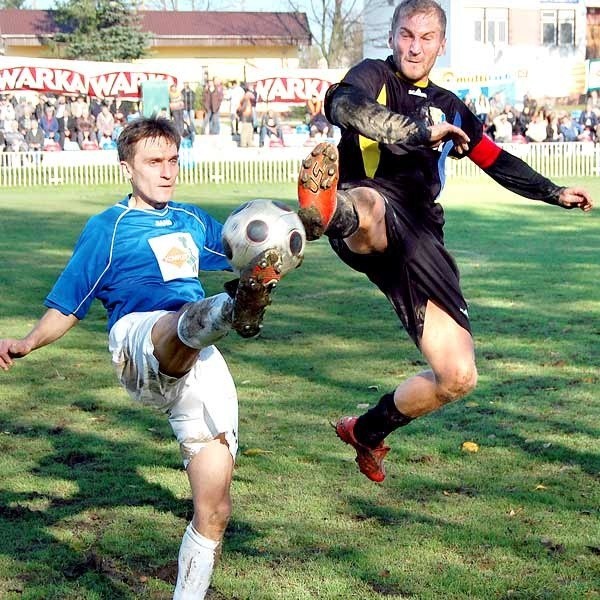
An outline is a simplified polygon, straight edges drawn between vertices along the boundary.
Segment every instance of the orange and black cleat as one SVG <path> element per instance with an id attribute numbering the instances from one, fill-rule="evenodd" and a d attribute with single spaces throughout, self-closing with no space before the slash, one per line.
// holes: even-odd
<path id="1" fill-rule="evenodd" d="M 336 194 L 339 175 L 339 155 L 335 145 L 326 142 L 317 144 L 310 154 L 303 162 L 300 170 L 298 184 L 298 198 L 300 207 L 298 214 L 304 225 L 308 240 L 318 239 L 325 232 L 333 217 L 337 206 Z"/>
<path id="2" fill-rule="evenodd" d="M 340 439 L 354 448 L 357 454 L 356 459 L 359 469 L 366 477 L 375 482 L 381 483 L 385 478 L 386 475 L 383 460 L 389 451 L 391 447 L 384 445 L 382 441 L 376 448 L 370 448 L 357 441 L 354 434 L 354 428 L 358 417 L 353 417 L 347 416 L 341 418 L 333 425 L 337 435 Z"/>

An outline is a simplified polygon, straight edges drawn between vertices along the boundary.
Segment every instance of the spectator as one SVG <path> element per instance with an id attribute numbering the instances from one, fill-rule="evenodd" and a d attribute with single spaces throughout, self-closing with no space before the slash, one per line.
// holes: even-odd
<path id="1" fill-rule="evenodd" d="M 117 149 L 117 143 L 110 137 L 103 135 L 98 142 L 99 148 L 102 150 L 113 150 Z"/>
<path id="2" fill-rule="evenodd" d="M 99 146 L 95 135 L 93 131 L 87 129 L 82 132 L 81 142 L 80 140 L 79 145 L 82 150 L 98 150 Z"/>
<path id="3" fill-rule="evenodd" d="M 89 112 L 96 120 L 102 109 L 103 103 L 101 99 L 97 97 L 94 97 L 91 102 L 89 106 Z"/>
<path id="4" fill-rule="evenodd" d="M 46 106 L 42 117 L 39 122 L 40 127 L 42 130 L 46 139 L 59 143 L 59 123 L 55 116 L 55 109 L 51 106 Z"/>
<path id="5" fill-rule="evenodd" d="M 208 84 L 204 92 L 204 104 L 206 111 L 206 118 L 208 125 L 208 133 L 211 135 L 218 135 L 220 132 L 220 109 L 224 94 L 222 85 L 219 79 L 214 77 Z"/>
<path id="6" fill-rule="evenodd" d="M 561 119 L 561 123 L 559 129 L 562 136 L 563 141 L 567 142 L 571 142 L 582 141 L 586 136 L 582 132 L 579 126 L 572 118 L 569 114 L 565 114 Z"/>
<path id="7" fill-rule="evenodd" d="M 172 119 L 179 134 L 181 136 L 183 132 L 183 124 L 184 102 L 182 92 L 178 89 L 176 84 L 172 84 L 169 89 L 169 108 Z"/>
<path id="8" fill-rule="evenodd" d="M 82 107 L 82 113 L 80 117 L 76 119 L 77 141 L 81 149 L 83 149 L 83 140 L 90 140 L 95 137 L 96 126 L 95 121 L 87 106 L 84 107 Z"/>
<path id="9" fill-rule="evenodd" d="M 306 123 L 308 126 L 315 116 L 321 114 L 323 109 L 322 102 L 316 94 L 313 94 L 306 102 Z"/>
<path id="10" fill-rule="evenodd" d="M 187 122 L 191 131 L 191 138 L 192 144 L 195 137 L 195 106 L 196 94 L 191 88 L 189 82 L 185 82 L 182 92 L 181 91 L 184 106 L 183 113 L 183 119 L 185 123 L 187 117 Z"/>
<path id="11" fill-rule="evenodd" d="M 476 116 L 480 119 L 484 126 L 488 124 L 488 116 L 490 112 L 490 103 L 488 97 L 481 91 L 475 102 L 475 112 Z"/>
<path id="12" fill-rule="evenodd" d="M 65 119 L 66 119 L 67 104 L 65 95 L 59 95 L 56 100 L 55 107 L 55 116 L 57 120 L 59 125 L 58 134 L 59 138 L 58 141 L 61 147 L 64 148 L 65 137 L 66 123 Z"/>
<path id="13" fill-rule="evenodd" d="M 111 140 L 115 124 L 114 118 L 107 104 L 104 104 L 96 120 L 97 136 L 99 144 L 100 144 L 102 138 L 105 137 Z"/>
<path id="14" fill-rule="evenodd" d="M 253 147 L 254 123 L 254 109 L 253 102 L 254 96 L 252 90 L 246 90 L 244 95 L 237 110 L 240 125 L 240 147 Z"/>
<path id="15" fill-rule="evenodd" d="M 306 107 L 308 121 L 308 125 L 311 138 L 318 137 L 331 137 L 333 133 L 333 127 L 327 120 L 323 112 L 323 103 L 316 94 L 313 94 L 310 99 L 307 100 Z"/>
<path id="16" fill-rule="evenodd" d="M 120 112 L 116 112 L 114 118 L 115 124 L 112 135 L 112 140 L 117 141 L 122 131 L 125 124 L 125 116 Z"/>
<path id="17" fill-rule="evenodd" d="M 502 112 L 494 118 L 492 122 L 493 138 L 498 143 L 509 143 L 512 141 L 513 133 L 512 125 L 508 118 L 507 112 Z"/>
<path id="18" fill-rule="evenodd" d="M 240 134 L 240 125 L 239 117 L 237 113 L 237 110 L 245 94 L 244 88 L 240 85 L 238 81 L 233 80 L 227 94 L 229 103 L 229 109 L 232 135 L 236 136 Z"/>
<path id="19" fill-rule="evenodd" d="M 546 140 L 547 134 L 547 122 L 542 110 L 536 110 L 525 131 L 525 136 L 528 142 L 542 142 Z"/>
<path id="20" fill-rule="evenodd" d="M 313 117 L 309 123 L 309 134 L 311 138 L 331 138 L 333 134 L 333 127 L 326 118 L 323 113 L 318 113 Z"/>
<path id="21" fill-rule="evenodd" d="M 189 121 L 187 116 L 184 115 L 183 123 L 183 127 L 181 135 L 182 141 L 182 146 L 187 147 L 192 147 L 194 142 L 195 136 L 195 132 Z"/>
<path id="22" fill-rule="evenodd" d="M 4 132 L 6 151 L 11 152 L 20 152 L 27 151 L 28 149 L 24 136 L 19 130 L 18 123 L 16 119 L 4 121 Z"/>
<path id="23" fill-rule="evenodd" d="M 590 141 L 596 141 L 596 130 L 598 123 L 598 119 L 593 107 L 591 98 L 588 98 L 585 109 L 581 113 L 579 120 L 579 125 L 581 130 L 586 133 Z"/>
<path id="24" fill-rule="evenodd" d="M 262 116 L 261 121 L 259 135 L 259 146 L 262 147 L 264 146 L 265 137 L 269 137 L 273 136 L 280 141 L 283 146 L 283 135 L 281 126 L 278 115 L 272 110 L 270 109 Z"/>
<path id="25" fill-rule="evenodd" d="M 137 103 L 132 103 L 129 113 L 126 115 L 126 119 L 127 123 L 129 123 L 140 118 L 141 118 L 141 114 L 139 110 L 139 104 Z"/>
<path id="26" fill-rule="evenodd" d="M 85 99 L 82 95 L 76 97 L 76 101 L 71 103 L 70 110 L 71 110 L 71 114 L 76 120 L 82 116 L 84 109 L 90 109 Z"/>
<path id="27" fill-rule="evenodd" d="M 562 140 L 559 129 L 559 122 L 558 117 L 555 111 L 548 111 L 546 117 L 547 123 L 546 132 L 547 130 L 546 142 L 557 142 Z"/>
<path id="28" fill-rule="evenodd" d="M 30 151 L 40 151 L 43 149 L 44 139 L 44 134 L 40 127 L 35 119 L 32 119 L 30 127 L 25 134 L 25 141 Z"/>

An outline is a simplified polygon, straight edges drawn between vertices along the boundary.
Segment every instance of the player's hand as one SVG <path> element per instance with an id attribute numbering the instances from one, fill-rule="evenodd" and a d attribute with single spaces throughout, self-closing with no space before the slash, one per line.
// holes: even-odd
<path id="1" fill-rule="evenodd" d="M 430 134 L 430 146 L 436 148 L 441 142 L 451 140 L 453 141 L 457 152 L 462 154 L 468 150 L 468 143 L 470 139 L 462 129 L 447 122 L 444 122 L 428 127 Z"/>
<path id="2" fill-rule="evenodd" d="M 32 349 L 30 344 L 24 340 L 8 338 L 9 339 L 0 339 L 0 369 L 7 371 L 8 369 L 12 367 L 14 363 L 13 359 L 20 358 L 25 356 L 30 353 Z"/>
<path id="3" fill-rule="evenodd" d="M 590 211 L 593 207 L 593 202 L 588 192 L 584 188 L 570 187 L 562 189 L 559 195 L 558 200 L 559 205 L 567 209 L 578 208 L 585 212 Z"/>

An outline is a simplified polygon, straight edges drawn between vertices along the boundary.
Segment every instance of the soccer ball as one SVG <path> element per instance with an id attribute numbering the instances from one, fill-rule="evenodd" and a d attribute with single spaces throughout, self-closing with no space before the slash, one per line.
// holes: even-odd
<path id="1" fill-rule="evenodd" d="M 303 259 L 306 241 L 305 230 L 297 214 L 284 203 L 265 199 L 256 199 L 242 205 L 233 211 L 225 221 L 222 232 L 222 240 L 225 254 L 232 267 L 239 271 L 264 251 L 274 249 L 279 252 L 281 259 L 280 273 L 282 276 L 299 266 Z"/>

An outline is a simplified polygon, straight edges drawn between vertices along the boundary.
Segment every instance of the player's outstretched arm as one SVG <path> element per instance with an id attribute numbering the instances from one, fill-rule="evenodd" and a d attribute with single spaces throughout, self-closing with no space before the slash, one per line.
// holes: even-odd
<path id="1" fill-rule="evenodd" d="M 48 309 L 29 333 L 25 337 L 18 339 L 12 338 L 0 339 L 0 369 L 7 371 L 14 363 L 14 359 L 23 357 L 34 350 L 49 344 L 57 340 L 78 323 L 78 319 L 72 315 L 65 315 L 55 309 Z"/>
<path id="2" fill-rule="evenodd" d="M 336 84 L 328 90 L 326 100 L 326 115 L 329 120 L 336 125 L 351 129 L 368 138 L 386 144 L 393 144 L 402 143 L 414 146 L 424 146 L 435 147 L 443 141 L 450 140 L 454 141 L 457 152 L 462 153 L 468 150 L 469 139 L 465 132 L 461 129 L 449 123 L 442 123 L 437 125 L 429 126 L 425 123 L 395 112 L 371 99 L 361 90 L 354 86 L 346 84 Z"/>
<path id="3" fill-rule="evenodd" d="M 475 145 L 469 154 L 469 158 L 498 183 L 507 189 L 529 199 L 538 200 L 568 209 L 579 208 L 586 213 L 593 208 L 593 202 L 590 195 L 585 189 L 578 187 L 561 187 L 539 173 L 521 159 L 500 148 L 494 141 L 484 135 L 480 141 Z"/>

